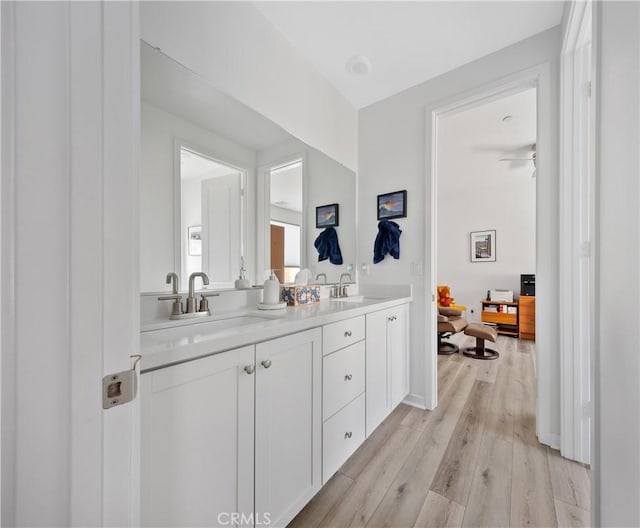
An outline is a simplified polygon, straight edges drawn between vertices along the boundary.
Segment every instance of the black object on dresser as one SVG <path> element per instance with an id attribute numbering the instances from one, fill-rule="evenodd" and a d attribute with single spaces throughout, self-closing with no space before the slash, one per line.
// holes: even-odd
<path id="1" fill-rule="evenodd" d="M 535 274 L 522 274 L 521 277 L 521 293 L 520 291 L 521 296 L 535 296 Z"/>

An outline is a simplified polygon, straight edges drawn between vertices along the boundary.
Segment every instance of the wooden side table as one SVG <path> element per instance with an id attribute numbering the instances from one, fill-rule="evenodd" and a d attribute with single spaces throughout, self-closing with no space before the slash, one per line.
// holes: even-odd
<path id="1" fill-rule="evenodd" d="M 519 296 L 519 308 L 518 312 L 519 318 L 519 339 L 535 340 L 535 296 Z"/>

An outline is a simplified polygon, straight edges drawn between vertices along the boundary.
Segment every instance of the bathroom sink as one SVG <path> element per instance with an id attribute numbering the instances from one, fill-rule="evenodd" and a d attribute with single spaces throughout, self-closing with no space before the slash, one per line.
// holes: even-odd
<path id="1" fill-rule="evenodd" d="M 274 317 L 255 315 L 238 315 L 234 316 L 222 317 L 211 320 L 189 324 L 184 324 L 179 326 L 167 327 L 146 331 L 161 334 L 164 339 L 178 339 L 184 337 L 193 337 L 199 335 L 216 333 L 221 331 L 273 320 Z"/>
<path id="2" fill-rule="evenodd" d="M 349 297 L 335 298 L 331 298 L 331 301 L 341 302 L 354 303 L 360 303 L 364 302 L 369 301 L 381 300 L 381 298 L 376 298 L 364 296 L 351 296 Z"/>

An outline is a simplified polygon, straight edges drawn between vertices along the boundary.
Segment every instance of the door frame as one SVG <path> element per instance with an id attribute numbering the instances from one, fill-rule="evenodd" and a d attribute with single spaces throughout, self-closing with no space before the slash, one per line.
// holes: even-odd
<path id="1" fill-rule="evenodd" d="M 563 456 L 587 464 L 591 461 L 591 436 L 593 413 L 592 390 L 595 353 L 594 325 L 596 309 L 595 304 L 595 284 L 594 251 L 598 241 L 596 228 L 594 139 L 595 135 L 595 56 L 592 39 L 593 5 L 591 0 L 570 3 L 561 56 L 561 210 L 562 228 L 560 232 L 561 263 L 560 272 L 560 302 L 562 306 L 572 306 L 571 310 L 561 310 L 561 452 Z"/>
<path id="2" fill-rule="evenodd" d="M 539 441 L 557 449 L 560 444 L 560 435 L 554 423 L 559 420 L 559 412 L 555 408 L 559 399 L 559 385 L 556 370 L 553 365 L 553 353 L 557 350 L 559 341 L 558 303 L 554 301 L 557 289 L 558 227 L 558 218 L 548 214 L 549 210 L 553 211 L 557 202 L 557 188 L 554 184 L 558 155 L 554 134 L 552 115 L 555 105 L 553 89 L 553 70 L 551 64 L 546 62 L 463 93 L 457 94 L 430 106 L 425 111 L 426 167 L 425 204 L 429 204 L 430 214 L 425 214 L 425 233 L 428 238 L 425 245 L 425 315 L 426 319 L 425 338 L 427 352 L 425 377 L 426 381 L 425 391 L 427 408 L 432 409 L 437 405 L 437 318 L 436 295 L 437 279 L 438 153 L 438 120 L 445 115 L 474 107 L 532 87 L 536 87 L 537 113 L 536 248 L 536 271 L 537 277 L 536 300 L 537 311 L 536 326 L 536 371 L 537 375 L 536 430 Z"/>
<path id="3" fill-rule="evenodd" d="M 257 168 L 256 187 L 256 268 L 255 275 L 256 285 L 264 283 L 266 270 L 270 269 L 270 249 L 271 245 L 270 226 L 270 203 L 271 171 L 279 169 L 300 161 L 302 162 L 302 184 L 303 204 L 308 203 L 307 199 L 308 187 L 307 181 L 308 161 L 307 151 L 300 151 L 289 155 L 280 157 L 275 161 L 261 165 Z M 301 269 L 306 268 L 308 260 L 306 250 L 308 220 L 303 210 L 300 228 L 300 245 L 301 249 L 300 262 Z"/>
<path id="4" fill-rule="evenodd" d="M 215 163 L 237 170 L 241 175 L 241 201 L 240 212 L 241 224 L 240 228 L 241 234 L 240 254 L 244 261 L 248 277 L 253 270 L 253 254 L 252 249 L 254 242 L 249 229 L 249 206 L 248 201 L 250 197 L 248 192 L 251 169 L 245 167 L 240 161 L 232 159 L 224 155 L 215 148 L 205 147 L 191 141 L 177 137 L 173 137 L 173 162 L 174 184 L 173 216 L 174 220 L 174 269 L 180 278 L 183 290 L 186 291 L 186 281 L 183 281 L 183 267 L 182 222 L 181 149 L 187 150 L 200 157 L 208 159 Z"/>

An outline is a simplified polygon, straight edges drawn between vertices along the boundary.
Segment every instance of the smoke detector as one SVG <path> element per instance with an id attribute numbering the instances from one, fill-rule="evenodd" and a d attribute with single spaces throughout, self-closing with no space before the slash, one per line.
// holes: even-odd
<path id="1" fill-rule="evenodd" d="M 347 71 L 353 76 L 362 77 L 368 75 L 371 69 L 371 62 L 368 58 L 364 56 L 359 55 L 351 57 L 347 62 L 346 67 Z"/>

